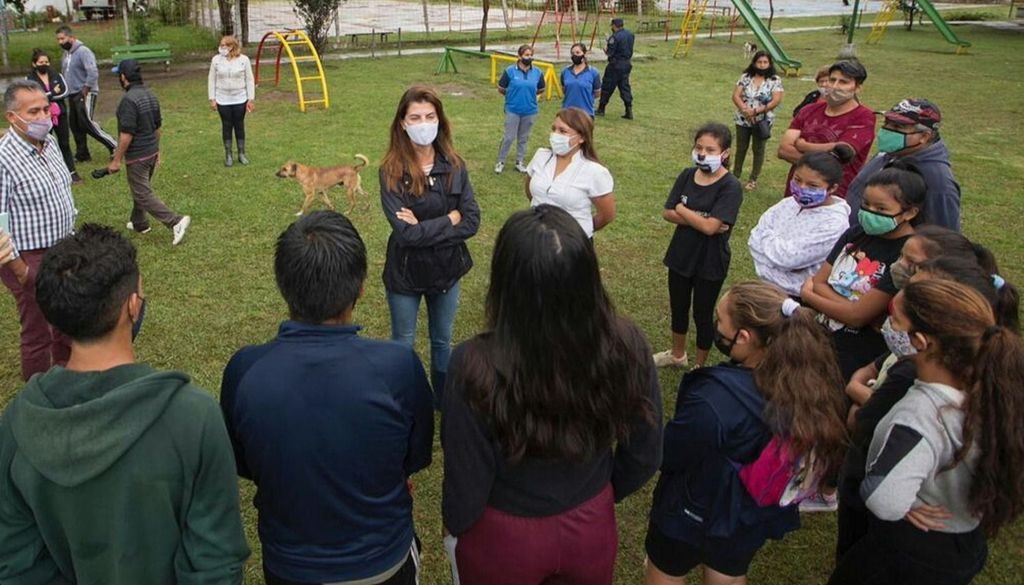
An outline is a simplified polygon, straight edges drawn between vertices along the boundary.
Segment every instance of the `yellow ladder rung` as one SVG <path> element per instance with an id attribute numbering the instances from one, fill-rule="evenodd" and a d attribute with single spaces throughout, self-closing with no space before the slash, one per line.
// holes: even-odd
<path id="1" fill-rule="evenodd" d="M 311 55 L 307 56 L 297 56 L 293 57 L 292 62 L 302 62 L 317 61 L 316 57 Z"/>
<path id="2" fill-rule="evenodd" d="M 304 99 L 303 104 L 309 104 L 326 103 L 326 101 L 321 99 L 322 100 L 305 100 Z"/>
<path id="3" fill-rule="evenodd" d="M 317 75 L 318 76 L 314 76 L 298 77 L 299 81 L 309 81 L 314 80 L 319 81 L 323 80 L 321 76 Z"/>

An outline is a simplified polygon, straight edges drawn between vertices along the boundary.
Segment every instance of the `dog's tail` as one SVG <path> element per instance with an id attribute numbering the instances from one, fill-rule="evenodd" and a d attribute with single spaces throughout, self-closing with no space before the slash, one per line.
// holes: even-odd
<path id="1" fill-rule="evenodd" d="M 362 154 L 356 154 L 355 157 L 361 161 L 360 164 L 356 165 L 355 169 L 358 171 L 365 167 L 369 164 L 367 157 Z"/>

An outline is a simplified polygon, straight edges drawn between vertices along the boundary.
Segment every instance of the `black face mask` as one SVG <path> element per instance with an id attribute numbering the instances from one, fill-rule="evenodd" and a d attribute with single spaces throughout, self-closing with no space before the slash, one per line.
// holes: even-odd
<path id="1" fill-rule="evenodd" d="M 572 55 L 571 58 L 573 65 L 577 65 L 581 64 L 584 60 L 584 56 L 582 55 Z"/>
<path id="2" fill-rule="evenodd" d="M 66 43 L 61 43 L 60 46 L 63 50 L 67 51 L 71 50 L 73 46 L 73 42 L 64 42 Z"/>
<path id="3" fill-rule="evenodd" d="M 755 68 L 755 71 L 759 74 L 763 76 L 767 75 L 770 69 L 768 68 Z"/>
<path id="4" fill-rule="evenodd" d="M 43 74 L 47 73 L 48 69 L 49 69 L 49 65 L 36 65 L 34 68 L 37 73 Z"/>
<path id="5" fill-rule="evenodd" d="M 519 60 L 521 61 L 523 65 L 527 66 L 531 66 L 533 61 L 533 57 L 524 57 Z"/>
<path id="6" fill-rule="evenodd" d="M 735 344 L 739 334 L 740 330 L 737 330 L 736 334 L 730 339 L 726 338 L 718 329 L 716 325 L 713 341 L 713 343 L 720 353 L 721 352 L 725 357 L 732 359 L 730 355 L 731 349 Z"/>

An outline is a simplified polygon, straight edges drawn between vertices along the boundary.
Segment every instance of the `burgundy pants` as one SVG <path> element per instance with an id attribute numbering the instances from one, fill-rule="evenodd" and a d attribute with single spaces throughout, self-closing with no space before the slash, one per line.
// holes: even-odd
<path id="1" fill-rule="evenodd" d="M 610 484 L 596 496 L 577 507 L 557 515 L 537 518 L 514 516 L 488 507 L 479 521 L 456 539 L 453 568 L 455 585 L 612 585 L 618 540 L 615 519 L 613 493 Z"/>
<path id="2" fill-rule="evenodd" d="M 46 320 L 36 300 L 35 287 L 35 278 L 38 273 L 42 258 L 46 250 L 21 251 L 21 258 L 29 265 L 29 277 L 24 286 L 19 284 L 12 270 L 7 265 L 0 269 L 0 279 L 11 292 L 15 299 L 21 324 L 20 347 L 22 376 L 26 381 L 34 374 L 48 371 L 52 365 L 65 365 L 70 355 L 70 339 L 52 327 Z"/>

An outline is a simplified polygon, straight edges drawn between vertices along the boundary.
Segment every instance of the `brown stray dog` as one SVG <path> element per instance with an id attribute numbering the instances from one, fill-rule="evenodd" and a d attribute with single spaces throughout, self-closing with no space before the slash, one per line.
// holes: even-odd
<path id="1" fill-rule="evenodd" d="M 338 185 L 344 185 L 348 196 L 350 212 L 355 206 L 357 195 L 362 195 L 365 203 L 365 208 L 369 210 L 370 204 L 368 196 L 361 186 L 361 179 L 359 173 L 370 162 L 362 153 L 354 156 L 362 162 L 356 165 L 343 165 L 327 167 L 313 167 L 293 161 L 286 162 L 275 174 L 280 178 L 295 178 L 299 183 L 304 191 L 305 197 L 300 210 L 296 215 L 300 216 L 307 212 L 315 197 L 319 195 L 327 207 L 333 210 L 335 207 L 327 195 L 327 190 Z"/>

